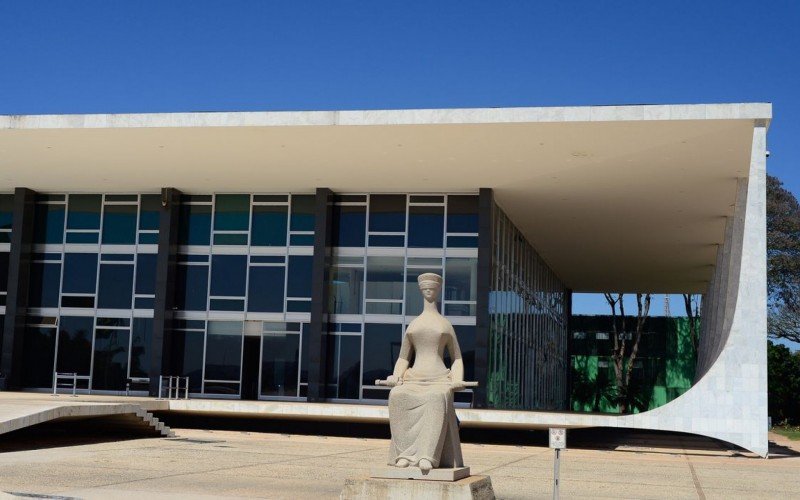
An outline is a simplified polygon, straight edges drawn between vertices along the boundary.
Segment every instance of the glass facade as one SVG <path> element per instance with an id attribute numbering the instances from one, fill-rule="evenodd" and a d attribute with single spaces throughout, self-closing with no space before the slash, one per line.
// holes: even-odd
<path id="1" fill-rule="evenodd" d="M 12 226 L 14 194 L 0 194 L 0 356 L 2 356 L 4 327 L 7 296 L 8 290 L 8 280 L 11 234 Z"/>
<path id="2" fill-rule="evenodd" d="M 30 271 L 29 311 L 23 343 L 24 363 L 22 382 L 27 387 L 52 388 L 54 372 L 77 374 L 79 389 L 124 391 L 130 377 L 146 377 L 152 327 L 160 199 L 159 194 L 37 194 L 35 210 L 34 246 Z"/>
<path id="3" fill-rule="evenodd" d="M 379 194 L 342 194 L 335 197 L 333 212 L 333 261 L 330 271 L 328 311 L 330 315 L 326 396 L 333 399 L 356 400 L 384 400 L 388 398 L 388 388 L 375 386 L 375 380 L 384 378 L 392 372 L 406 327 L 423 309 L 416 276 L 425 272 L 436 272 L 444 277 L 440 309 L 454 325 L 465 363 L 466 379 L 474 380 L 475 337 L 477 286 L 478 195 Z M 471 400 L 471 390 L 456 395 L 456 401 L 467 402 Z"/>
<path id="4" fill-rule="evenodd" d="M 489 311 L 490 316 L 487 389 L 487 402 L 492 407 L 502 409 L 566 409 L 568 404 L 567 375 L 567 321 L 570 313 L 567 309 L 567 290 L 518 229 L 499 207 L 493 209 L 494 231 L 492 246 L 493 258 Z"/>

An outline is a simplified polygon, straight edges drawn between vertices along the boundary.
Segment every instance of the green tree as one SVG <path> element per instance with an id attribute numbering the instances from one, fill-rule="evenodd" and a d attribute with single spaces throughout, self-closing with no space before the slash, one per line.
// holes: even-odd
<path id="1" fill-rule="evenodd" d="M 795 424 L 800 423 L 800 352 L 792 353 L 790 349 L 783 345 L 775 344 L 770 341 L 768 345 L 768 381 L 769 413 L 775 424 Z"/>
<path id="2" fill-rule="evenodd" d="M 772 338 L 783 338 L 800 343 L 800 204 L 794 195 L 784 187 L 781 181 L 775 177 L 767 175 L 767 276 L 769 300 L 769 333 Z"/>

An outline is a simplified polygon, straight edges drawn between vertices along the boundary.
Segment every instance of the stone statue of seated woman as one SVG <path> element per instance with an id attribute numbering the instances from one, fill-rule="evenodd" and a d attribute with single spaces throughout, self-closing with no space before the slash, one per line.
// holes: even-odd
<path id="1" fill-rule="evenodd" d="M 389 397 L 389 413 L 391 433 L 391 443 L 389 465 L 400 467 L 416 466 L 425 474 L 433 468 L 455 468 L 464 466 L 453 399 L 453 392 L 477 384 L 473 382 L 465 382 L 462 356 L 453 327 L 437 310 L 437 302 L 442 286 L 442 277 L 433 273 L 425 273 L 418 277 L 419 288 L 424 298 L 424 311 L 410 323 L 404 336 L 399 356 L 392 375 L 377 384 L 392 386 Z M 449 369 L 445 366 L 443 357 L 446 348 L 453 362 Z"/>

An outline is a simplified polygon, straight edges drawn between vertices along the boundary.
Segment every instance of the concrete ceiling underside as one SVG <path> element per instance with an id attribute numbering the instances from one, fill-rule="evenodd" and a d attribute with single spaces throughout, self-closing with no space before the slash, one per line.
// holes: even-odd
<path id="1" fill-rule="evenodd" d="M 340 117 L 330 123 L 306 121 L 260 125 L 206 124 L 189 126 L 170 115 L 108 115 L 130 117 L 123 125 L 85 126 L 87 121 L 68 116 L 26 120 L 0 116 L 0 191 L 24 186 L 43 192 L 155 192 L 162 186 L 173 186 L 189 193 L 232 192 L 311 192 L 316 187 L 329 187 L 338 192 L 473 192 L 482 187 L 494 188 L 497 202 L 569 288 L 578 291 L 702 292 L 711 275 L 727 217 L 732 214 L 738 178 L 748 176 L 754 117 L 678 119 L 648 119 L 549 121 L 486 119 L 438 119 L 432 123 L 376 117 L 351 123 Z"/>

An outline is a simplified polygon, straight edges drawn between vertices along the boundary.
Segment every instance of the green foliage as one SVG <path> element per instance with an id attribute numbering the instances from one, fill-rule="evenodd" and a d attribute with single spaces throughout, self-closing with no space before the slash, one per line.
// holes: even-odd
<path id="1" fill-rule="evenodd" d="M 775 424 L 800 424 L 800 352 L 792 353 L 790 349 L 785 346 L 768 342 L 768 381 L 769 413 Z"/>
<path id="2" fill-rule="evenodd" d="M 767 277 L 770 308 L 768 332 L 772 338 L 783 338 L 800 343 L 800 204 L 794 195 L 782 186 L 782 182 L 773 176 L 767 176 Z"/>

